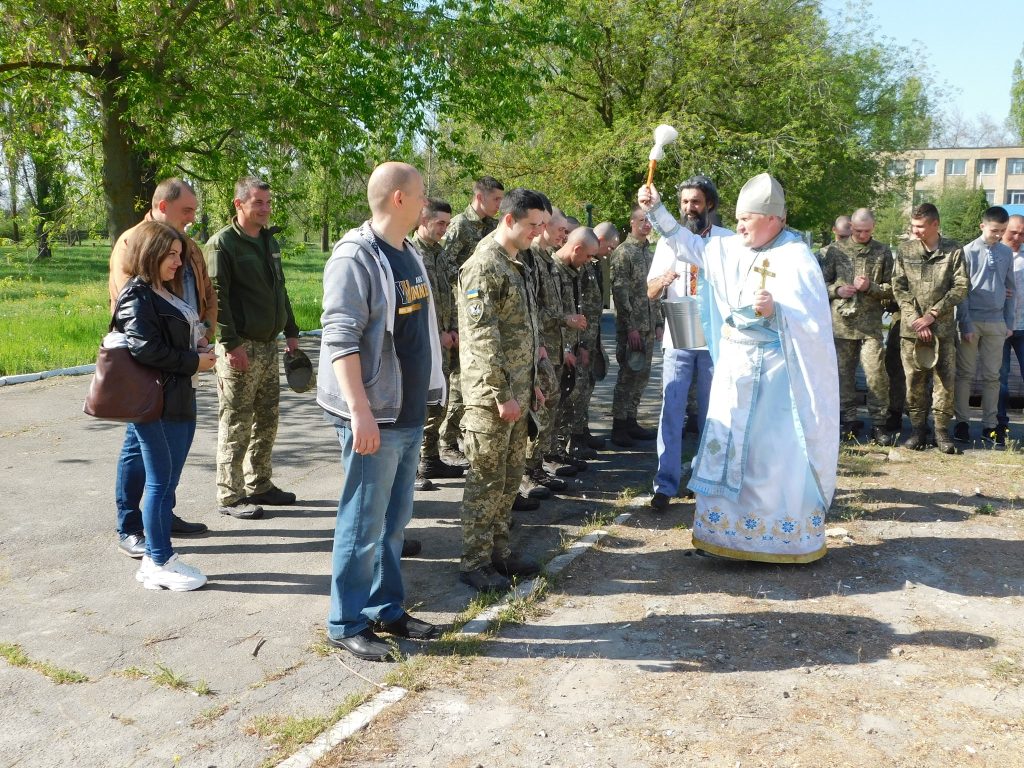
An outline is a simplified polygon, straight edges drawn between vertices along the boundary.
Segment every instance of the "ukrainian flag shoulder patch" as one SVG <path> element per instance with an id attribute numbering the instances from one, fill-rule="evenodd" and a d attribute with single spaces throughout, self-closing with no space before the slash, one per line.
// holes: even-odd
<path id="1" fill-rule="evenodd" d="M 471 299 L 479 297 L 479 290 L 474 288 L 475 289 L 470 289 L 465 291 L 465 297 Z"/>

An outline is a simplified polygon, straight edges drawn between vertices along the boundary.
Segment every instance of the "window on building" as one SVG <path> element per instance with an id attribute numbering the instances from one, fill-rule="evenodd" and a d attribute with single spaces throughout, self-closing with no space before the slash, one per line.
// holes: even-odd
<path id="1" fill-rule="evenodd" d="M 1007 204 L 1015 205 L 1024 204 L 1024 190 L 1007 190 Z"/>
<path id="2" fill-rule="evenodd" d="M 891 160 L 888 165 L 888 175 L 891 177 L 896 177 L 905 175 L 907 171 L 907 165 L 905 161 L 899 160 Z"/>
<path id="3" fill-rule="evenodd" d="M 1008 160 L 1008 174 L 1020 175 L 1024 175 L 1024 158 L 1014 158 Z"/>
<path id="4" fill-rule="evenodd" d="M 979 175 L 993 175 L 996 173 L 997 163 L 997 159 L 980 159 L 976 161 L 976 173 Z"/>
<path id="5" fill-rule="evenodd" d="M 989 205 L 995 205 L 995 190 L 989 189 L 984 190 L 987 201 Z"/>
<path id="6" fill-rule="evenodd" d="M 960 159 L 951 159 L 945 161 L 945 174 L 948 176 L 961 176 L 966 175 L 966 160 Z"/>
<path id="7" fill-rule="evenodd" d="M 937 161 L 933 159 L 932 160 L 922 159 L 915 162 L 915 174 L 920 177 L 936 175 L 937 169 Z"/>

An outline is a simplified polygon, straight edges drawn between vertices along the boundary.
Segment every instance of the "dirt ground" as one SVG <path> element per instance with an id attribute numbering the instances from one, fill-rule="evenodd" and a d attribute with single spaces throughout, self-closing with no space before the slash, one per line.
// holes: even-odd
<path id="1" fill-rule="evenodd" d="M 542 766 L 831 766 L 1024 766 L 1024 512 L 1021 505 L 1024 457 L 1011 446 L 1009 453 L 973 448 L 958 456 L 850 446 L 843 449 L 839 490 L 831 514 L 830 553 L 815 565 L 791 567 L 723 563 L 694 556 L 689 533 L 693 504 L 677 500 L 666 516 L 656 517 L 636 498 L 632 525 L 614 527 L 600 548 L 579 559 L 519 623 L 507 623 L 488 641 L 419 659 L 416 691 L 317 766 L 443 766 L 455 768 Z"/>

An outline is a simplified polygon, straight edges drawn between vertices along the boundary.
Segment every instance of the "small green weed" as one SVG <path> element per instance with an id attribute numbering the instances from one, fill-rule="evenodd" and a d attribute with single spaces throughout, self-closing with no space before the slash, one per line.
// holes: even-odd
<path id="1" fill-rule="evenodd" d="M 19 644 L 0 643 L 0 656 L 13 666 L 31 669 L 43 675 L 56 684 L 84 683 L 89 681 L 89 677 L 76 671 L 59 667 L 49 662 L 39 661 L 31 659 Z"/>
<path id="2" fill-rule="evenodd" d="M 993 504 L 989 502 L 986 502 L 974 508 L 974 513 L 977 515 L 993 516 L 998 514 L 998 511 Z"/>

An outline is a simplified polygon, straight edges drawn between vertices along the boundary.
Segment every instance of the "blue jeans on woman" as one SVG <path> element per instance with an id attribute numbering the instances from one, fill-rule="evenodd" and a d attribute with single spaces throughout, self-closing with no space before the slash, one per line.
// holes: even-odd
<path id="1" fill-rule="evenodd" d="M 146 536 L 146 553 L 157 566 L 163 565 L 173 554 L 171 543 L 171 529 L 176 489 L 195 434 L 196 421 L 174 421 L 161 419 L 153 422 L 133 425 L 141 452 L 145 473 L 144 495 L 141 510 Z"/>
<path id="2" fill-rule="evenodd" d="M 1000 372 L 1000 380 L 997 423 L 1000 426 L 1009 426 L 1009 419 L 1007 409 L 1009 393 L 1010 351 L 1015 354 L 1021 371 L 1024 372 L 1024 330 L 1016 330 L 1004 341 L 1002 365 Z"/>
<path id="3" fill-rule="evenodd" d="M 145 470 L 140 447 L 134 424 L 128 423 L 126 429 L 123 444 L 116 468 L 115 489 L 115 501 L 118 519 L 117 524 L 117 532 L 122 539 L 130 535 L 142 535 L 144 529 L 140 505 L 145 483 Z"/>
<path id="4" fill-rule="evenodd" d="M 336 428 L 341 446 L 344 477 L 337 513 L 333 548 L 331 593 L 327 632 L 334 640 L 350 637 L 368 628 L 372 621 L 387 623 L 399 619 L 403 613 L 404 590 L 400 567 L 405 528 L 412 517 L 415 478 L 424 427 L 398 428 L 381 428 L 380 447 L 373 455 L 360 455 L 353 450 L 353 433 L 350 426 L 338 425 Z"/>

